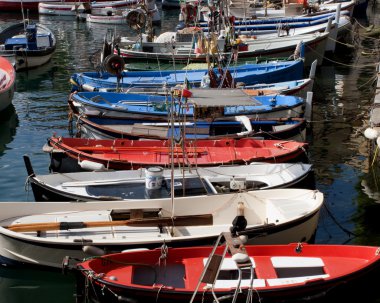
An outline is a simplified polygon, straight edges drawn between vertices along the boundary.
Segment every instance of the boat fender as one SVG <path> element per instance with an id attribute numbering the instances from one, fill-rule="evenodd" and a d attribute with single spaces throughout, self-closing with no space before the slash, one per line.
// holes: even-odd
<path id="1" fill-rule="evenodd" d="M 249 256 L 247 254 L 241 253 L 237 253 L 233 255 L 232 258 L 237 264 L 245 263 L 249 261 Z"/>
<path id="2" fill-rule="evenodd" d="M 87 91 L 92 92 L 97 90 L 96 88 L 92 86 L 87 84 L 83 84 L 81 87 L 83 91 Z"/>
<path id="3" fill-rule="evenodd" d="M 101 256 L 106 254 L 106 252 L 102 249 L 98 247 L 87 245 L 82 247 L 82 251 L 87 254 L 93 256 Z"/>
<path id="4" fill-rule="evenodd" d="M 90 171 L 105 171 L 106 169 L 104 165 L 100 163 L 95 162 L 87 160 L 82 160 L 84 161 L 78 161 L 78 163 L 82 169 Z"/>
<path id="5" fill-rule="evenodd" d="M 367 139 L 372 140 L 376 139 L 379 135 L 378 131 L 376 129 L 372 128 L 368 128 L 364 131 L 364 135 Z"/>
<path id="6" fill-rule="evenodd" d="M 377 147 L 378 145 L 380 148 L 380 138 L 379 136 L 376 140 Z"/>
<path id="7" fill-rule="evenodd" d="M 235 120 L 242 123 L 246 129 L 247 130 L 239 133 L 236 134 L 239 136 L 243 136 L 251 134 L 253 132 L 252 125 L 250 119 L 246 116 L 235 116 Z"/>

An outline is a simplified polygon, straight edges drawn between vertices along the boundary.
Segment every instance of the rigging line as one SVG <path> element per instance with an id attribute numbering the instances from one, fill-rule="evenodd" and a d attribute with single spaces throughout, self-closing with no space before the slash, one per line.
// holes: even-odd
<path id="1" fill-rule="evenodd" d="M 375 82 L 377 80 L 378 76 L 377 74 L 374 76 L 373 76 L 367 81 L 363 84 L 357 87 L 357 89 L 359 89 L 365 86 L 371 82 Z"/>
<path id="2" fill-rule="evenodd" d="M 347 233 L 349 237 L 353 236 L 358 237 L 358 235 L 351 231 L 343 227 L 338 221 L 332 213 L 328 207 L 327 204 L 324 203 L 323 205 L 326 210 L 328 214 L 336 225 L 343 231 Z"/>
<path id="3" fill-rule="evenodd" d="M 328 39 L 335 42 L 336 43 L 343 45 L 350 48 L 355 48 L 355 45 L 347 43 L 345 43 L 336 39 L 333 38 L 329 36 Z"/>
<path id="4" fill-rule="evenodd" d="M 378 65 L 378 63 L 366 64 L 361 65 L 347 64 L 330 59 L 325 56 L 322 56 L 323 58 L 331 62 L 336 64 L 353 68 L 357 68 L 372 67 L 372 66 L 374 67 Z M 319 55 L 321 54 L 319 53 L 309 46 L 307 46 L 311 51 Z"/>

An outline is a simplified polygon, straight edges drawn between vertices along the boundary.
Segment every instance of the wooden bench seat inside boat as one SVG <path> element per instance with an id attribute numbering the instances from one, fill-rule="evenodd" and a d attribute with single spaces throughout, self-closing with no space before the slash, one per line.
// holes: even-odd
<path id="1" fill-rule="evenodd" d="M 286 285 L 296 283 L 304 283 L 308 281 L 328 278 L 330 274 L 326 274 L 324 267 L 324 263 L 321 258 L 309 257 L 280 257 L 259 256 L 255 257 L 249 257 L 254 271 L 253 287 L 256 288 Z M 224 258 L 222 262 L 219 274 L 215 282 L 215 289 L 230 288 L 235 288 L 238 284 L 238 269 L 236 263 L 230 258 Z M 245 267 L 242 271 L 243 274 L 240 287 L 250 287 L 250 269 Z M 207 262 L 207 257 L 202 261 L 204 266 Z"/>

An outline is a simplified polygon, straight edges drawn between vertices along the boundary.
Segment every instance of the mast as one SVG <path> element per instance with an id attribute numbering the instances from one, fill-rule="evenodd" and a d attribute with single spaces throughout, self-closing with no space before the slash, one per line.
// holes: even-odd
<path id="1" fill-rule="evenodd" d="M 174 97 L 172 92 L 171 97 L 170 116 L 171 132 L 171 136 L 170 140 L 171 146 L 171 154 L 170 152 L 171 158 L 171 196 L 172 212 L 172 216 L 173 218 L 175 209 L 174 204 Z"/>

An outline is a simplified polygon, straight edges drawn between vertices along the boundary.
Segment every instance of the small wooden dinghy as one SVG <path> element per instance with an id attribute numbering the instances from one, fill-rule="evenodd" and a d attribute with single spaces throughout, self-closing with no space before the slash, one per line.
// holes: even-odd
<path id="1" fill-rule="evenodd" d="M 51 167 L 53 171 L 65 172 L 85 169 L 89 170 L 124 169 L 136 169 L 141 167 L 154 166 L 170 167 L 172 153 L 174 165 L 207 166 L 238 164 L 246 164 L 252 162 L 284 163 L 298 160 L 306 154 L 307 143 L 278 140 L 241 139 L 201 140 L 188 141 L 183 145 L 178 143 L 172 152 L 169 140 L 129 140 L 125 139 L 103 140 L 76 138 L 51 137 L 48 141 L 49 146 L 45 147 L 45 151 L 50 152 L 52 160 Z"/>
<path id="2" fill-rule="evenodd" d="M 131 139 L 137 139 L 141 138 L 152 139 L 161 139 L 165 140 L 170 139 L 173 135 L 178 141 L 181 137 L 192 140 L 196 139 L 203 140 L 233 138 L 255 138 L 280 140 L 287 140 L 305 142 L 306 138 L 306 120 L 302 118 L 298 118 L 256 119 L 239 116 L 237 121 L 217 121 L 213 122 L 203 121 L 197 122 L 175 123 L 172 128 L 167 122 L 159 122 L 133 123 L 125 119 L 111 119 L 91 116 L 87 117 L 82 115 L 74 114 L 77 131 L 77 136 L 84 138 L 101 139 L 114 139 L 118 138 Z"/>
<path id="3" fill-rule="evenodd" d="M 75 202 L 36 202 L 32 203 L 18 202 L 0 203 L 0 253 L 2 263 L 23 263 L 61 268 L 63 257 L 68 256 L 82 259 L 86 257 L 135 248 L 156 248 L 166 243 L 172 247 L 213 244 L 221 232 L 230 230 L 232 226 L 237 226 L 236 215 L 242 211 L 247 223 L 239 232 L 247 235 L 249 243 L 284 243 L 313 240 L 318 222 L 320 210 L 323 204 L 323 194 L 316 190 L 288 189 L 271 189 L 229 194 L 180 197 L 174 197 L 173 201 L 169 199 L 142 199 L 130 201 L 107 201 L 79 203 Z"/>
<path id="4" fill-rule="evenodd" d="M 77 265 L 77 290 L 82 299 L 96 298 L 96 302 L 119 302 L 123 300 L 143 302 L 212 302 L 216 299 L 228 298 L 235 302 L 314 302 L 317 298 L 326 302 L 354 302 L 353 298 L 361 299 L 375 293 L 377 277 L 380 272 L 380 262 L 379 247 L 347 245 L 328 245 L 297 243 L 285 245 L 255 245 L 239 246 L 240 239 L 225 235 L 227 239 L 227 246 L 211 247 L 165 248 L 160 249 L 133 251 L 107 255 L 84 261 Z"/>
<path id="5" fill-rule="evenodd" d="M 244 115 L 250 118 L 277 118 L 298 117 L 303 116 L 306 100 L 302 98 L 294 96 L 277 95 L 251 96 L 250 90 L 234 89 L 223 90 L 205 89 L 192 89 L 191 91 L 179 89 L 177 93 L 181 94 L 187 92 L 190 96 L 184 102 L 185 97 L 178 97 L 170 94 L 165 96 L 121 93 L 111 92 L 79 92 L 71 94 L 69 98 L 69 104 L 74 112 L 91 116 L 137 120 L 136 123 L 147 121 L 162 121 L 167 122 L 170 110 L 171 103 L 174 103 L 175 120 L 185 121 L 191 121 L 195 120 L 200 121 L 226 120 L 235 121 L 235 117 Z M 311 104 L 311 99 L 306 101 Z"/>

